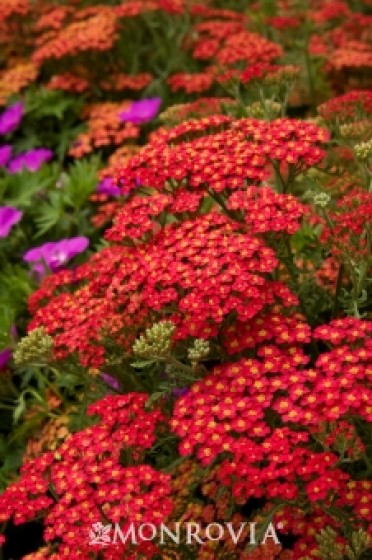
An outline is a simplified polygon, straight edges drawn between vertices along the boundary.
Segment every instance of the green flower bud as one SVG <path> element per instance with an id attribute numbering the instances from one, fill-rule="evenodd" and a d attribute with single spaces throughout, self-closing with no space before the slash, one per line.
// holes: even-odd
<path id="1" fill-rule="evenodd" d="M 321 530 L 320 533 L 316 538 L 316 539 L 319 544 L 318 555 L 323 560 L 343 560 L 344 558 L 343 552 L 340 546 L 336 542 L 337 533 L 329 526 Z"/>
<path id="2" fill-rule="evenodd" d="M 192 347 L 188 349 L 188 357 L 191 362 L 196 363 L 202 360 L 208 356 L 210 352 L 210 346 L 208 341 L 201 339 L 195 339 Z"/>
<path id="3" fill-rule="evenodd" d="M 315 193 L 313 197 L 313 201 L 314 205 L 319 207 L 324 208 L 328 206 L 331 200 L 331 197 L 326 193 L 322 192 L 320 193 Z"/>
<path id="4" fill-rule="evenodd" d="M 354 151 L 358 160 L 364 161 L 368 159 L 372 156 L 372 140 L 367 141 L 359 143 L 354 146 Z"/>
<path id="5" fill-rule="evenodd" d="M 269 114 L 271 118 L 279 116 L 281 112 L 281 104 L 270 100 L 264 100 L 264 107 L 261 102 L 257 102 L 253 103 L 247 107 L 248 116 L 255 118 L 266 118 Z"/>
<path id="6" fill-rule="evenodd" d="M 146 329 L 145 333 L 138 338 L 133 345 L 133 351 L 136 356 L 150 358 L 148 357 L 164 356 L 168 354 L 172 345 L 172 337 L 175 330 L 175 326 L 172 322 L 163 322 L 157 323 Z"/>
<path id="7" fill-rule="evenodd" d="M 43 327 L 40 327 L 33 330 L 25 337 L 20 340 L 13 354 L 14 362 L 18 367 L 33 363 L 46 363 L 51 360 L 53 349 L 53 338 L 49 335 L 48 335 Z"/>

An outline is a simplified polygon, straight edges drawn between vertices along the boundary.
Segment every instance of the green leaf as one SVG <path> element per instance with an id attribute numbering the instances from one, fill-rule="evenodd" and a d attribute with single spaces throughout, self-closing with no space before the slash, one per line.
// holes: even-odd
<path id="1" fill-rule="evenodd" d="M 132 367 L 139 369 L 143 369 L 147 367 L 149 367 L 155 364 L 156 362 L 156 360 L 152 360 L 154 359 L 150 360 L 147 360 L 137 361 L 131 364 Z"/>
<path id="2" fill-rule="evenodd" d="M 60 222 L 64 214 L 64 205 L 63 196 L 60 191 L 49 192 L 49 201 L 41 204 L 35 209 L 35 221 L 37 228 L 37 232 L 35 237 L 40 237 L 49 231 Z"/>
<path id="3" fill-rule="evenodd" d="M 65 195 L 65 201 L 71 205 L 75 210 L 79 210 L 86 204 L 89 197 L 95 190 L 98 178 L 98 170 L 100 166 L 100 161 L 98 157 L 93 157 L 93 158 L 82 160 L 77 160 L 69 170 L 69 172 L 65 179 L 63 186 L 63 191 Z"/>

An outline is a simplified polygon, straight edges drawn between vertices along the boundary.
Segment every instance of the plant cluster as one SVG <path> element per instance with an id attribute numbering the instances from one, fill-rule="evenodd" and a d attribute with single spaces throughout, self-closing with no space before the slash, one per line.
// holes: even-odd
<path id="1" fill-rule="evenodd" d="M 371 303 L 372 236 L 371 51 L 370 39 L 371 7 L 367 0 L 251 1 L 136 0 L 97 2 L 90 0 L 5 0 L 0 7 L 0 309 L 0 558 L 108 560 L 368 560 L 372 552 L 372 467 L 371 420 L 372 326 Z M 178 542 L 143 536 L 136 542 L 111 542 L 110 530 L 117 524 L 124 533 L 134 526 L 174 527 L 192 522 L 200 527 L 200 540 Z M 14 551 L 13 531 L 28 524 L 40 532 L 40 542 L 27 543 L 21 554 Z M 211 527 L 227 523 L 242 528 L 236 541 L 228 534 L 210 539 Z M 277 529 L 277 539 L 261 540 L 271 523 Z"/>

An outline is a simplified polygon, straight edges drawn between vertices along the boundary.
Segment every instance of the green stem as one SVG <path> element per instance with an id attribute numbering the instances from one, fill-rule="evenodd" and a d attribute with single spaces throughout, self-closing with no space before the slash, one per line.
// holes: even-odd
<path id="1" fill-rule="evenodd" d="M 307 79 L 310 98 L 310 103 L 311 113 L 314 115 L 316 112 L 316 105 L 315 90 L 313 76 L 311 58 L 309 51 L 309 34 L 307 33 L 305 44 L 304 56 L 305 60 L 305 64 Z"/>
<path id="2" fill-rule="evenodd" d="M 343 280 L 345 271 L 345 266 L 341 263 L 339 268 L 336 286 L 332 316 L 334 318 L 336 317 L 339 309 L 339 298 L 341 290 Z"/>

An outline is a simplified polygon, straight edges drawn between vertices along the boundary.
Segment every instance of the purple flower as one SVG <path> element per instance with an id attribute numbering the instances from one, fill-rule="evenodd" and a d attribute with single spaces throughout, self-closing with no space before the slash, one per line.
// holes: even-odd
<path id="1" fill-rule="evenodd" d="M 103 179 L 97 186 L 97 190 L 96 188 L 97 193 L 104 194 L 114 197 L 119 197 L 121 194 L 121 189 L 113 183 L 112 179 L 108 177 L 108 178 Z"/>
<path id="2" fill-rule="evenodd" d="M 0 167 L 5 167 L 8 162 L 11 156 L 12 152 L 12 146 L 7 144 L 6 145 L 0 146 Z"/>
<path id="3" fill-rule="evenodd" d="M 23 213 L 14 207 L 6 206 L 0 206 L 0 238 L 4 238 L 7 237 L 11 229 L 15 224 L 19 222 L 22 217 Z"/>
<path id="4" fill-rule="evenodd" d="M 6 348 L 0 352 L 0 370 L 5 368 L 5 367 L 12 356 L 12 351 L 10 348 Z"/>
<path id="5" fill-rule="evenodd" d="M 55 272 L 63 268 L 68 261 L 78 254 L 83 252 L 89 246 L 89 240 L 85 237 L 81 236 L 81 237 L 66 239 L 56 242 L 49 242 L 29 250 L 23 255 L 23 260 L 31 264 L 34 272 L 41 277 L 46 273 L 48 269 Z"/>
<path id="6" fill-rule="evenodd" d="M 23 116 L 24 111 L 24 107 L 22 102 L 17 102 L 6 109 L 0 116 L 0 134 L 5 135 L 10 133 L 14 131 L 18 126 Z"/>
<path id="7" fill-rule="evenodd" d="M 189 392 L 190 389 L 187 387 L 183 387 L 181 388 L 176 388 L 172 390 L 173 395 L 178 398 L 179 397 L 181 397 L 185 395 Z"/>
<path id="8" fill-rule="evenodd" d="M 132 102 L 132 103 L 129 109 L 119 114 L 120 120 L 124 122 L 130 122 L 136 124 L 141 124 L 152 120 L 157 114 L 159 110 L 161 103 L 162 99 L 157 97 Z"/>
<path id="9" fill-rule="evenodd" d="M 8 171 L 13 174 L 27 169 L 32 172 L 36 171 L 40 168 L 43 163 L 48 161 L 52 158 L 53 154 L 51 150 L 44 148 L 36 148 L 20 154 L 11 160 L 8 166 Z"/>
<path id="10" fill-rule="evenodd" d="M 120 388 L 120 382 L 115 378 L 105 373 L 101 373 L 101 376 L 104 382 L 110 387 L 118 391 Z"/>

